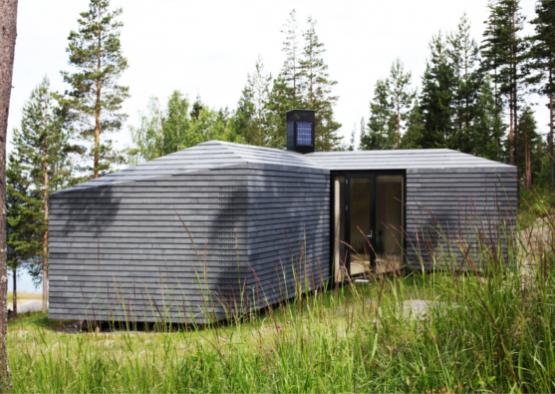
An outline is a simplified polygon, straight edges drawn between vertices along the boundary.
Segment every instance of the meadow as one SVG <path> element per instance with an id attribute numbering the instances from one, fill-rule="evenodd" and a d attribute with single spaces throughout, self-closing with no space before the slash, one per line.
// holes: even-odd
<path id="1" fill-rule="evenodd" d="M 518 235 L 508 249 L 508 261 L 496 260 L 493 253 L 479 272 L 443 271 L 379 277 L 367 284 L 351 284 L 310 294 L 242 319 L 210 327 L 187 328 L 165 325 L 141 327 L 123 326 L 81 331 L 76 325 L 51 321 L 42 313 L 23 315 L 9 323 L 9 358 L 14 392 L 68 393 L 125 392 L 370 392 L 383 391 L 458 392 L 482 390 L 500 392 L 549 392 L 555 390 L 555 223 L 552 203 L 544 196 L 531 198 L 519 218 Z"/>

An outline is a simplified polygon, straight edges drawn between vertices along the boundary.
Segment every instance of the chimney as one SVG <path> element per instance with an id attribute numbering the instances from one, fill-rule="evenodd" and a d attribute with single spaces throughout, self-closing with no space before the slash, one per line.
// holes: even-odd
<path id="1" fill-rule="evenodd" d="M 301 153 L 310 153 L 315 151 L 315 112 L 311 110 L 292 110 L 287 112 L 286 118 L 287 120 L 287 150 L 290 150 Z"/>

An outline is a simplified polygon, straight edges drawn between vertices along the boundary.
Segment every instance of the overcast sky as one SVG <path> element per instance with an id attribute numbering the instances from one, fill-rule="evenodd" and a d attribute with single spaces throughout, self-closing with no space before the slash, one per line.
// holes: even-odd
<path id="1" fill-rule="evenodd" d="M 414 83 L 419 82 L 425 66 L 431 36 L 439 31 L 452 31 L 463 13 L 469 15 L 476 40 L 480 38 L 488 12 L 485 0 L 454 0 L 308 1 L 243 1 L 113 0 L 113 5 L 123 8 L 122 47 L 130 64 L 121 81 L 130 87 L 131 96 L 123 106 L 129 118 L 118 139 L 122 146 L 130 144 L 129 125 L 137 124 L 139 114 L 146 109 L 150 97 L 157 96 L 164 102 L 172 90 L 178 89 L 194 100 L 198 94 L 209 106 L 234 108 L 248 73 L 253 70 L 257 57 L 261 57 L 267 69 L 274 75 L 278 73 L 283 60 L 281 49 L 283 36 L 280 32 L 290 10 L 296 9 L 301 28 L 309 15 L 317 20 L 317 31 L 327 50 L 325 56 L 331 77 L 338 81 L 335 91 L 339 98 L 336 108 L 336 119 L 343 124 L 342 133 L 347 136 L 362 117 L 368 117 L 368 105 L 376 79 L 386 77 L 392 60 L 399 58 L 412 73 Z M 64 90 L 59 71 L 67 68 L 66 44 L 69 31 L 76 28 L 77 15 L 87 8 L 88 0 L 20 0 L 14 76 L 9 124 L 10 129 L 19 124 L 22 106 L 33 88 L 46 75 L 55 89 Z M 533 16 L 534 0 L 522 0 L 524 14 Z"/>

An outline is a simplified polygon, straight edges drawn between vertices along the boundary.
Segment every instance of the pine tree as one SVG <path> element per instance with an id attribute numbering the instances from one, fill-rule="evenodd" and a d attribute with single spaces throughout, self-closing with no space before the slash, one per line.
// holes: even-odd
<path id="1" fill-rule="evenodd" d="M 357 126 L 355 125 L 353 126 L 350 137 L 349 144 L 347 145 L 345 150 L 351 151 L 355 151 L 359 149 L 360 133 L 360 131 L 362 131 L 365 129 L 364 118 L 361 118 L 360 125 L 360 130 L 357 130 Z"/>
<path id="2" fill-rule="evenodd" d="M 340 148 L 340 137 L 337 130 L 342 126 L 334 119 L 333 108 L 338 98 L 332 94 L 332 88 L 337 82 L 331 79 L 328 72 L 328 67 L 324 60 L 323 56 L 325 52 L 324 44 L 320 41 L 315 29 L 316 22 L 312 18 L 308 18 L 307 22 L 308 28 L 303 32 L 304 45 L 301 59 L 299 63 L 300 69 L 299 77 L 301 81 L 300 85 L 303 99 L 302 101 L 306 107 L 315 111 L 316 115 L 316 123 L 315 148 L 318 150 L 327 151 Z"/>
<path id="3" fill-rule="evenodd" d="M 454 68 L 450 60 L 446 42 L 442 34 L 434 36 L 430 45 L 431 54 L 431 58 L 427 64 L 422 83 L 422 91 L 420 97 L 420 112 L 423 124 L 421 131 L 421 140 L 418 145 L 424 148 L 439 148 L 447 146 L 448 142 L 453 138 L 453 107 L 454 93 L 456 89 L 456 77 Z"/>
<path id="4" fill-rule="evenodd" d="M 357 150 L 362 149 L 362 139 L 365 134 L 366 136 L 367 131 L 366 124 L 364 117 L 361 117 L 359 125 L 358 138 L 355 142 L 354 144 L 357 148 L 353 150 Z"/>
<path id="5" fill-rule="evenodd" d="M 494 159 L 502 159 L 501 139 L 503 134 L 501 112 L 491 88 L 490 79 L 482 71 L 479 47 L 470 34 L 471 28 L 468 18 L 463 15 L 455 31 L 443 37 L 440 33 L 433 38 L 430 46 L 431 54 L 423 79 L 419 105 L 414 107 L 409 116 L 408 129 L 402 141 L 402 147 L 431 147 L 440 148 L 445 147 Z"/>
<path id="6" fill-rule="evenodd" d="M 469 138 L 472 143 L 472 149 L 468 152 L 473 154 L 493 160 L 501 161 L 506 159 L 503 148 L 502 140 L 505 133 L 505 125 L 503 122 L 503 116 L 501 107 L 499 106 L 495 97 L 490 79 L 486 77 L 481 84 L 476 103 L 474 112 L 475 118 L 469 133 Z"/>
<path id="7" fill-rule="evenodd" d="M 555 97 L 555 1 L 551 0 L 539 0 L 536 4 L 536 16 L 532 21 L 535 31 L 531 38 L 532 46 L 530 51 L 532 75 L 531 82 L 537 84 L 539 87 L 538 91 L 547 97 L 547 105 L 549 117 L 548 125 L 549 125 L 548 141 L 549 175 L 551 184 L 555 186 L 555 153 L 554 149 Z"/>
<path id="8" fill-rule="evenodd" d="M 530 107 L 525 107 L 522 112 L 518 124 L 518 140 L 517 163 L 519 163 L 520 169 L 524 183 L 524 185 L 528 190 L 532 187 L 534 175 L 539 173 L 541 169 L 542 159 L 541 161 L 543 147 L 541 138 L 537 133 L 537 126 L 534 117 L 534 113 Z"/>
<path id="9" fill-rule="evenodd" d="M 404 148 L 439 148 L 446 147 L 481 156 L 499 160 L 503 158 L 503 151 L 501 143 L 503 132 L 502 112 L 491 86 L 491 80 L 482 70 L 480 53 L 477 42 L 471 37 L 471 27 L 467 15 L 462 15 L 456 30 L 445 37 L 440 34 L 434 36 L 430 45 L 431 53 L 422 82 L 422 89 L 418 104 L 412 107 L 409 117 L 407 130 L 400 143 Z"/>
<path id="10" fill-rule="evenodd" d="M 410 82 L 411 76 L 409 72 L 405 72 L 400 61 L 396 60 L 391 66 L 390 73 L 387 79 L 377 81 L 374 91 L 374 96 L 370 104 L 370 113 L 367 131 L 361 138 L 361 146 L 365 149 L 390 149 L 399 148 L 401 141 L 401 137 L 404 133 L 406 129 L 409 116 L 414 100 L 415 95 L 410 86 Z"/>
<path id="11" fill-rule="evenodd" d="M 415 149 L 422 148 L 422 144 L 424 131 L 424 125 L 422 117 L 422 111 L 418 100 L 415 100 L 412 108 L 410 112 L 408 117 L 407 128 L 406 132 L 402 135 L 400 147 L 404 149 Z"/>
<path id="12" fill-rule="evenodd" d="M 240 137 L 240 142 L 248 144 L 254 144 L 254 141 L 261 141 L 260 129 L 257 128 L 254 120 L 256 116 L 256 110 L 254 100 L 254 90 L 250 84 L 250 80 L 243 89 L 233 118 L 233 127 L 235 131 Z M 257 145 L 265 145 L 261 143 Z"/>
<path id="13" fill-rule="evenodd" d="M 49 83 L 45 78 L 32 92 L 23 109 L 20 129 L 14 130 L 13 141 L 13 155 L 18 158 L 21 175 L 27 177 L 25 181 L 29 188 L 27 196 L 29 200 L 25 208 L 30 215 L 27 219 L 36 224 L 37 230 L 27 249 L 32 250 L 31 259 L 41 261 L 40 268 L 31 272 L 42 272 L 43 294 L 43 309 L 46 308 L 48 297 L 48 199 L 50 193 L 66 186 L 71 182 L 71 169 L 70 154 L 74 151 L 74 147 L 70 144 L 70 132 L 65 123 L 66 111 L 55 102 L 49 89 Z"/>
<path id="14" fill-rule="evenodd" d="M 255 68 L 255 72 L 248 75 L 246 87 L 244 87 L 233 118 L 233 127 L 239 141 L 249 144 L 262 146 L 266 146 L 270 145 L 270 138 L 269 113 L 268 106 L 270 91 L 270 86 L 272 79 L 271 75 L 265 73 L 263 64 L 261 59 L 258 59 Z"/>
<path id="15" fill-rule="evenodd" d="M 6 182 L 7 196 L 6 210 L 7 214 L 7 263 L 12 272 L 13 313 L 17 316 L 17 270 L 27 265 L 40 263 L 39 253 L 42 249 L 43 218 L 40 214 L 42 208 L 41 204 L 40 191 L 31 187 L 29 174 L 25 172 L 21 159 L 16 155 L 17 149 L 10 154 L 7 170 L 7 178 Z"/>
<path id="16" fill-rule="evenodd" d="M 483 65 L 484 69 L 490 72 L 495 86 L 495 94 L 506 98 L 508 104 L 509 116 L 508 149 L 510 164 L 516 164 L 518 111 L 519 95 L 520 84 L 524 78 L 523 71 L 523 62 L 525 54 L 525 48 L 524 41 L 520 36 L 524 19 L 520 11 L 519 0 L 491 0 L 489 4 L 490 13 L 487 21 L 482 44 L 482 52 L 484 59 Z"/>
<path id="17" fill-rule="evenodd" d="M 288 87 L 290 96 L 292 103 L 301 103 L 300 92 L 300 54 L 298 29 L 298 25 L 296 17 L 296 10 L 292 9 L 289 14 L 287 21 L 282 32 L 285 36 L 282 46 L 282 52 L 286 55 L 280 76 Z"/>
<path id="18" fill-rule="evenodd" d="M 273 81 L 267 104 L 268 112 L 268 145 L 277 148 L 281 148 L 285 146 L 286 127 L 285 120 L 287 111 L 303 107 L 301 100 L 299 67 L 300 55 L 298 31 L 298 26 L 296 18 L 296 11 L 292 10 L 290 13 L 283 30 L 284 38 L 282 49 L 285 59 L 281 69 L 279 73 Z"/>
<path id="19" fill-rule="evenodd" d="M 470 36 L 471 26 L 467 16 L 463 15 L 455 32 L 449 35 L 447 39 L 447 49 L 449 60 L 452 66 L 454 88 L 451 107 L 452 111 L 452 133 L 446 142 L 447 147 L 465 152 L 477 154 L 476 138 L 485 139 L 475 134 L 480 131 L 475 126 L 480 109 L 478 105 L 481 90 L 484 78 L 480 63 L 478 43 Z M 484 129 L 485 137 L 487 136 L 487 130 Z"/>
<path id="20" fill-rule="evenodd" d="M 4 180 L 6 173 L 5 157 L 6 149 L 6 140 L 12 83 L 15 46 L 17 31 L 17 0 L 0 1 L 0 30 L 1 34 L 0 55 L 0 179 Z M 0 213 L 0 392 L 11 392 L 6 342 L 7 332 L 7 277 L 6 254 L 7 247 L 6 242 L 6 210 L 1 208 Z M 6 207 L 6 195 L 5 182 L 0 182 L 0 207 Z"/>
<path id="21" fill-rule="evenodd" d="M 268 146 L 276 148 L 283 148 L 286 144 L 286 124 L 285 120 L 287 111 L 300 107 L 300 105 L 295 102 L 291 93 L 291 89 L 287 84 L 281 72 L 273 81 L 267 105 L 269 111 L 268 116 Z"/>
<path id="22" fill-rule="evenodd" d="M 325 50 L 315 31 L 315 22 L 309 17 L 308 26 L 303 34 L 304 44 L 301 51 L 298 44 L 296 17 L 294 9 L 290 14 L 286 27 L 283 31 L 285 35 L 283 49 L 285 60 L 282 69 L 273 81 L 267 103 L 267 145 L 274 147 L 285 147 L 286 126 L 285 122 L 286 112 L 293 109 L 306 108 L 314 110 L 316 114 L 316 150 L 328 150 L 340 148 L 340 138 L 336 133 L 341 125 L 333 118 L 333 107 L 338 98 L 332 94 L 332 87 L 337 83 L 330 78 L 328 71 L 328 67 L 323 58 Z"/>
<path id="23" fill-rule="evenodd" d="M 117 83 L 118 79 L 127 67 L 127 61 L 122 53 L 120 39 L 120 30 L 122 23 L 117 20 L 121 13 L 121 9 L 110 10 L 110 0 L 90 0 L 88 10 L 81 13 L 78 22 L 79 28 L 69 34 L 67 51 L 69 55 L 69 61 L 73 69 L 62 73 L 65 81 L 70 85 L 69 100 L 83 139 L 91 144 L 87 153 L 92 159 L 92 166 L 87 166 L 88 170 L 92 170 L 93 177 L 97 177 L 110 170 L 111 163 L 121 161 L 121 156 L 112 149 L 111 141 L 105 137 L 106 133 L 120 129 L 124 116 L 121 112 L 122 103 L 128 96 L 128 88 Z"/>
<path id="24" fill-rule="evenodd" d="M 395 119 L 394 148 L 398 148 L 400 145 L 401 138 L 405 130 L 409 115 L 415 98 L 415 94 L 411 87 L 411 76 L 410 72 L 406 72 L 400 60 L 396 60 L 391 67 L 389 80 L 391 103 L 394 111 Z"/>
<path id="25" fill-rule="evenodd" d="M 390 94 L 387 80 L 378 80 L 374 89 L 374 95 L 370 105 L 370 114 L 365 134 L 361 135 L 361 148 L 370 150 L 377 149 L 389 149 L 393 147 L 394 139 L 392 135 L 392 130 L 395 126 L 395 119 L 392 107 L 390 101 Z"/>

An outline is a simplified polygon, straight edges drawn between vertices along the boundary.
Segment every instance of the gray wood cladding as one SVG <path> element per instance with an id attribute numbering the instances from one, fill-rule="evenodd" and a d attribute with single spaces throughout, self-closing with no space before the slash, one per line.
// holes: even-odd
<path id="1" fill-rule="evenodd" d="M 91 188 L 81 188 L 53 195 L 51 199 L 50 242 L 50 300 L 49 315 L 56 319 L 168 321 L 204 322 L 209 316 L 218 316 L 224 311 L 207 296 L 220 292 L 239 278 L 245 269 L 239 264 L 246 259 L 246 222 L 238 219 L 248 200 L 246 167 L 237 167 L 233 169 L 199 170 L 193 174 L 166 176 L 161 178 L 140 180 L 124 184 L 112 184 Z M 228 266 L 233 261 L 238 261 L 237 271 L 230 270 Z"/>
<path id="2" fill-rule="evenodd" d="M 460 263 L 465 255 L 477 258 L 477 243 L 507 241 L 500 229 L 505 224 L 512 230 L 516 213 L 516 172 L 514 167 L 447 150 L 352 152 L 300 154 L 287 151 L 211 141 L 56 193 L 51 196 L 49 230 L 50 282 L 49 315 L 52 319 L 204 323 L 261 308 L 323 285 L 330 279 L 330 179 L 332 170 L 406 169 L 406 262 L 409 269 L 429 268 L 432 262 L 447 254 Z"/>
<path id="3" fill-rule="evenodd" d="M 50 243 L 50 297 L 49 316 L 54 319 L 71 319 L 121 321 L 159 321 L 193 323 L 205 323 L 263 307 L 294 296 L 296 290 L 319 287 L 328 279 L 329 266 L 328 237 L 329 174 L 325 170 L 285 166 L 278 164 L 242 163 L 234 166 L 152 178 L 124 183 L 102 183 L 96 187 L 79 187 L 51 196 Z"/>
<path id="4" fill-rule="evenodd" d="M 480 250 L 484 248 L 504 250 L 513 235 L 518 199 L 516 172 L 514 167 L 507 166 L 498 168 L 463 168 L 455 170 L 437 169 L 406 170 L 406 263 L 408 268 L 413 270 L 430 269 L 435 264 L 443 268 L 449 268 L 467 270 L 480 269 Z"/>

